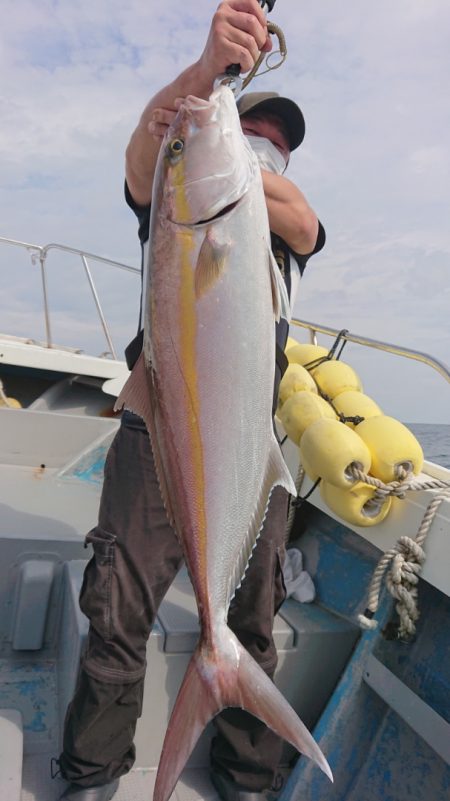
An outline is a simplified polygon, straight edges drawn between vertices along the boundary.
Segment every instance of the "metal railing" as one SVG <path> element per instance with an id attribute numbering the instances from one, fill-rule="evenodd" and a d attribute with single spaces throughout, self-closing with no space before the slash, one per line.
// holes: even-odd
<path id="1" fill-rule="evenodd" d="M 50 251 L 55 250 L 76 255 L 80 257 L 94 301 L 99 319 L 111 354 L 114 360 L 118 358 L 112 340 L 111 333 L 104 314 L 90 268 L 88 260 L 102 263 L 113 267 L 140 275 L 140 269 L 92 253 L 56 243 L 52 243 L 42 246 L 12 239 L 0 237 L 0 242 L 24 248 L 30 253 L 32 265 L 39 263 L 41 272 L 46 338 L 46 348 L 54 347 L 52 339 L 50 313 L 48 300 L 46 266 L 46 260 Z"/>
<path id="2" fill-rule="evenodd" d="M 341 342 L 346 341 L 366 346 L 380 351 L 387 352 L 427 364 L 438 372 L 450 383 L 450 370 L 448 366 L 439 360 L 426 353 L 365 337 L 359 335 L 353 334 L 346 330 L 341 331 L 314 323 L 294 318 L 292 318 L 291 323 L 292 325 L 303 328 L 309 331 L 312 344 L 317 344 L 317 333 L 325 334 L 334 338 L 340 337 Z"/>
<path id="3" fill-rule="evenodd" d="M 43 294 L 43 299 L 46 334 L 46 347 L 53 348 L 47 288 L 46 261 L 49 252 L 55 250 L 78 255 L 82 262 L 97 311 L 98 316 L 112 357 L 117 360 L 116 353 L 91 272 L 88 260 L 99 262 L 113 267 L 140 275 L 140 269 L 92 253 L 56 243 L 52 243 L 42 246 L 21 241 L 0 237 L 0 242 L 24 248 L 30 253 L 32 264 L 40 263 Z M 340 335 L 341 341 L 351 342 L 421 362 L 430 366 L 442 375 L 450 383 L 450 369 L 442 362 L 426 353 L 369 338 L 310 322 L 293 318 L 290 324 L 309 330 L 312 343 L 316 341 L 316 334 L 320 333 L 336 338 Z"/>

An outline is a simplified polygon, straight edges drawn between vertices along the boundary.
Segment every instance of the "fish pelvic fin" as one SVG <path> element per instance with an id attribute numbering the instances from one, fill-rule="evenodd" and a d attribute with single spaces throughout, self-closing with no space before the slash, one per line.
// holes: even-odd
<path id="1" fill-rule="evenodd" d="M 293 496 L 297 495 L 295 484 L 284 460 L 283 454 L 274 434 L 272 434 L 267 464 L 264 476 L 254 508 L 250 524 L 239 555 L 230 575 L 228 595 L 228 603 L 232 600 L 236 591 L 244 579 L 254 548 L 255 548 L 266 517 L 271 495 L 275 486 L 281 486 Z"/>
<path id="2" fill-rule="evenodd" d="M 199 251 L 195 273 L 195 293 L 197 299 L 206 294 L 216 283 L 220 278 L 226 268 L 227 258 L 230 248 L 228 243 L 221 244 L 216 242 L 210 230 L 208 230 Z"/>
<path id="3" fill-rule="evenodd" d="M 289 323 L 291 319 L 291 309 L 287 289 L 278 265 L 271 249 L 269 249 L 268 254 L 271 285 L 272 295 L 273 309 L 276 321 L 279 322 L 282 317 Z"/>
<path id="4" fill-rule="evenodd" d="M 331 770 L 322 752 L 310 733 L 287 701 L 262 669 L 243 647 L 229 628 L 225 626 L 215 649 L 207 648 L 200 643 L 190 661 L 185 677 L 174 706 L 166 734 L 159 763 L 154 792 L 153 801 L 168 801 L 186 763 L 206 725 L 225 707 L 236 707 L 244 709 L 258 718 L 276 733 L 318 764 L 325 774 L 332 780 Z M 224 647 L 219 646 L 221 639 Z"/>

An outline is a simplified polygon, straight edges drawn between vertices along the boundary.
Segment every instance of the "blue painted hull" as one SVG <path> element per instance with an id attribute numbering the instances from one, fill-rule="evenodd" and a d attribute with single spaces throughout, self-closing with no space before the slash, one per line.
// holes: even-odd
<path id="1" fill-rule="evenodd" d="M 335 779 L 333 786 L 308 759 L 299 758 L 279 801 L 426 801 L 447 801 L 450 797 L 450 768 L 448 762 L 450 743 L 450 599 L 422 580 L 419 589 L 420 618 L 415 639 L 408 643 L 386 638 L 392 634 L 391 622 L 395 617 L 392 601 L 385 596 L 377 616 L 381 624 L 375 631 L 363 632 L 333 692 L 315 725 L 313 733 L 330 763 Z M 364 610 L 367 587 L 379 554 L 359 537 L 310 506 L 306 528 L 298 542 L 307 558 L 307 568 L 313 573 L 318 593 L 317 603 L 333 613 L 355 620 L 357 612 Z M 380 697 L 386 692 L 387 680 L 383 679 L 371 688 L 370 661 L 395 683 L 395 691 L 388 703 Z M 442 737 L 436 735 L 438 724 Z"/>

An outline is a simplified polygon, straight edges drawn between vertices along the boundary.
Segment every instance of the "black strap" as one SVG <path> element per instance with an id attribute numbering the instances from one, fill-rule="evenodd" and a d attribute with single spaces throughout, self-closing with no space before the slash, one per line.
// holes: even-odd
<path id="1" fill-rule="evenodd" d="M 276 364 L 280 371 L 282 377 L 286 371 L 289 364 L 289 362 L 285 353 L 284 349 L 280 347 L 278 343 L 276 343 Z"/>
<path id="2" fill-rule="evenodd" d="M 132 370 L 134 366 L 138 359 L 143 347 L 143 330 L 141 330 L 135 338 L 128 345 L 125 350 L 125 356 L 127 365 L 129 370 Z"/>

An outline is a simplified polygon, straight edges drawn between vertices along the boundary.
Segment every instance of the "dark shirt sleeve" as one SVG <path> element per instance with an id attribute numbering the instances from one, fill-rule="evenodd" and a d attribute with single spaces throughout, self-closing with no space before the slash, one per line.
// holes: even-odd
<path id="1" fill-rule="evenodd" d="M 308 254 L 299 254 L 291 250 L 291 252 L 298 264 L 301 276 L 303 275 L 306 265 L 310 257 L 315 254 L 319 252 L 324 247 L 326 240 L 326 236 L 325 231 L 320 221 L 319 222 L 319 226 L 317 238 L 315 246 L 313 250 Z"/>
<path id="2" fill-rule="evenodd" d="M 142 206 L 137 205 L 132 197 L 126 181 L 124 189 L 126 202 L 136 215 L 139 225 L 139 237 L 141 244 L 142 257 L 141 258 L 141 271 L 143 267 L 143 246 L 149 237 L 150 205 Z M 138 334 L 128 345 L 125 350 L 125 356 L 128 368 L 131 370 L 136 362 L 142 349 L 143 343 L 142 321 L 139 317 Z"/>
<path id="3" fill-rule="evenodd" d="M 128 186 L 126 180 L 124 189 L 125 193 L 125 198 L 128 205 L 133 211 L 138 219 L 139 227 L 138 234 L 142 246 L 146 242 L 149 237 L 150 207 L 151 208 L 150 204 L 143 206 L 137 204 L 132 197 Z"/>

